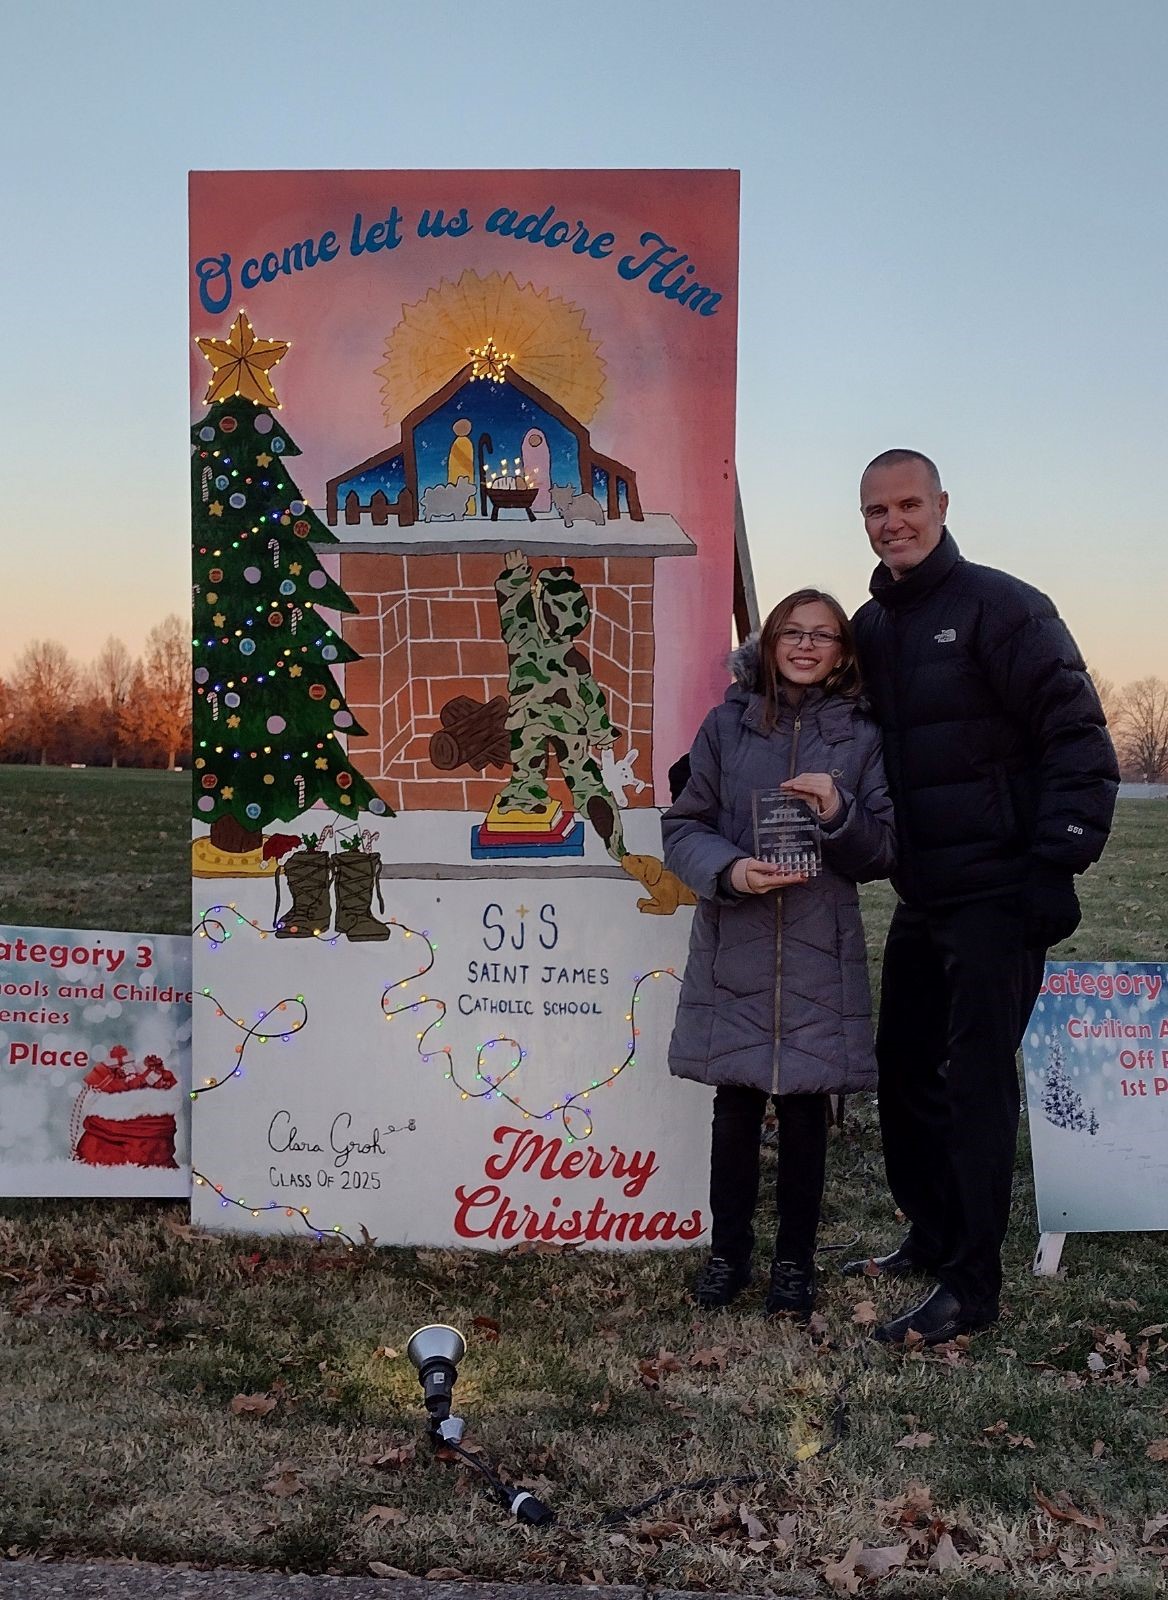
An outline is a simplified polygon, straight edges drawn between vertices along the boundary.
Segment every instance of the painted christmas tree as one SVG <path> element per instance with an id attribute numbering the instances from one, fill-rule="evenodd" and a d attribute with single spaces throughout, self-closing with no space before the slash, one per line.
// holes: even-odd
<path id="1" fill-rule="evenodd" d="M 1095 1134 L 1098 1130 L 1098 1121 L 1093 1110 L 1088 1116 L 1081 1097 L 1072 1085 L 1066 1070 L 1061 1044 L 1056 1040 L 1050 1045 L 1042 1105 L 1047 1120 L 1058 1127 Z"/>
<path id="2" fill-rule="evenodd" d="M 269 371 L 287 354 L 287 342 L 257 338 L 245 314 L 240 311 L 226 339 L 200 338 L 196 343 L 214 368 L 207 392 L 208 414 L 192 428 L 192 519 L 194 542 L 194 697 L 195 819 L 211 823 L 210 837 L 195 840 L 193 870 L 199 876 L 242 875 L 274 871 L 276 859 L 265 859 L 263 827 L 276 820 L 290 820 L 321 800 L 342 816 L 391 811 L 348 759 L 342 738 L 365 733 L 348 709 L 332 668 L 359 658 L 322 617 L 322 608 L 351 613 L 358 608 L 324 570 L 309 543 L 334 544 L 339 541 L 304 501 L 287 463 L 300 452 L 282 422 Z"/>

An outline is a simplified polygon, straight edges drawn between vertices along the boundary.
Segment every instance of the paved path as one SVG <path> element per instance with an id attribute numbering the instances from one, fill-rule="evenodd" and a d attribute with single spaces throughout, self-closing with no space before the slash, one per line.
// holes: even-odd
<path id="1" fill-rule="evenodd" d="M 417 1578 L 398 1579 L 296 1575 L 220 1569 L 205 1571 L 136 1563 L 36 1563 L 13 1561 L 0 1563 L 0 1600 L 699 1600 L 684 1591 L 642 1589 L 634 1586 L 588 1586 L 516 1585 L 479 1582 L 430 1582 Z M 706 1592 L 700 1600 L 742 1600 L 737 1596 L 721 1596 Z"/>

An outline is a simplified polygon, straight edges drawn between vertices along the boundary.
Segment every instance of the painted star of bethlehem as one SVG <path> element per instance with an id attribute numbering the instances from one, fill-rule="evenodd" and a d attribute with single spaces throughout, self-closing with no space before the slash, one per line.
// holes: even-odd
<path id="1" fill-rule="evenodd" d="M 238 394 L 258 404 L 279 407 L 279 402 L 267 373 L 284 357 L 290 347 L 287 341 L 257 338 L 245 313 L 240 311 L 226 339 L 200 337 L 195 341 L 212 366 L 213 372 L 204 398 L 206 403 L 219 402 Z"/>

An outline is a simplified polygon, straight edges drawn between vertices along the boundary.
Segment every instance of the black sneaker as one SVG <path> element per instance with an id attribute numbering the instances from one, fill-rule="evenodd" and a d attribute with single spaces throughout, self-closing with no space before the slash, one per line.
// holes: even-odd
<path id="1" fill-rule="evenodd" d="M 810 1266 L 801 1266 L 792 1260 L 772 1260 L 770 1272 L 770 1286 L 766 1297 L 764 1310 L 767 1316 L 791 1316 L 801 1321 L 806 1321 L 814 1307 L 815 1299 L 814 1269 Z"/>
<path id="2" fill-rule="evenodd" d="M 751 1281 L 751 1271 L 749 1262 L 734 1262 L 713 1254 L 699 1271 L 691 1289 L 691 1295 L 697 1305 L 707 1308 L 727 1307 Z"/>

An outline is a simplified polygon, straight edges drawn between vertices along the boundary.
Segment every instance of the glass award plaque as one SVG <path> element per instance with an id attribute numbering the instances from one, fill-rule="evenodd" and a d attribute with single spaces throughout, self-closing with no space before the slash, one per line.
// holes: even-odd
<path id="1" fill-rule="evenodd" d="M 822 859 L 820 830 L 817 814 L 805 800 L 778 789 L 752 790 L 755 858 L 787 873 L 814 876 L 820 872 Z"/>

